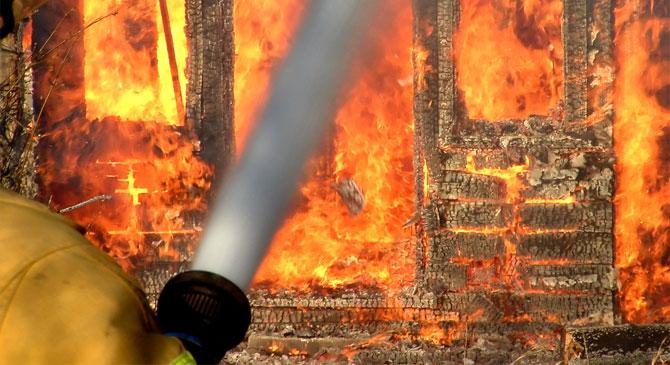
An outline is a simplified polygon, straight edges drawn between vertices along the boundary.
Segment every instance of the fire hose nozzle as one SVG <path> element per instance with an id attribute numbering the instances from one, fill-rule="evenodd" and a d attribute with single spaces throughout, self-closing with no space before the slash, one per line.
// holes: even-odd
<path id="1" fill-rule="evenodd" d="M 233 348 L 243 341 L 251 320 L 251 309 L 249 301 L 241 289 L 224 277 L 210 272 L 193 270 L 181 273 L 170 279 L 161 293 L 158 302 L 157 312 L 160 325 L 165 334 L 179 338 L 194 357 L 198 364 L 218 364 L 228 350 Z"/>

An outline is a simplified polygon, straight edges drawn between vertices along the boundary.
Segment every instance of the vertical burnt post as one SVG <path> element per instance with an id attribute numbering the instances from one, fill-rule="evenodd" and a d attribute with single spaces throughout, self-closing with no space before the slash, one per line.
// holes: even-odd
<path id="1" fill-rule="evenodd" d="M 187 30 L 189 51 L 187 76 L 188 82 L 186 108 L 186 117 L 189 125 L 193 125 L 201 145 L 201 157 L 215 168 L 215 181 L 219 181 L 226 168 L 232 160 L 235 154 L 233 114 L 234 116 L 233 77 L 234 57 L 233 0 L 186 0 L 186 8 Z"/>
<path id="2" fill-rule="evenodd" d="M 194 140 L 199 142 L 199 157 L 214 168 L 213 185 L 209 191 L 209 196 L 214 193 L 227 168 L 233 160 L 235 151 L 233 116 L 233 71 L 234 63 L 233 0 L 186 0 L 186 29 L 188 45 L 186 103 L 185 108 L 186 126 L 193 126 Z M 185 261 L 160 261 L 152 264 L 150 268 L 140 269 L 137 273 L 144 286 L 151 304 L 155 306 L 159 294 L 169 279 L 177 273 L 188 270 L 190 263 Z M 181 16 L 181 14 L 171 14 L 171 16 Z"/>
<path id="3" fill-rule="evenodd" d="M 432 215 L 427 204 L 430 194 L 434 189 L 430 182 L 439 180 L 429 174 L 437 170 L 435 130 L 438 110 L 437 104 L 432 102 L 439 97 L 438 86 L 439 75 L 431 71 L 437 69 L 438 62 L 438 55 L 427 50 L 437 49 L 438 36 L 435 30 L 437 21 L 437 5 L 435 1 L 415 0 L 413 4 L 413 28 L 414 36 L 413 43 L 414 93 L 413 114 L 415 122 L 414 160 L 416 183 L 416 198 L 417 212 L 420 212 L 421 220 L 417 234 L 416 261 L 416 284 L 420 287 L 424 283 L 428 261 L 428 232 L 435 227 L 435 222 L 431 220 Z"/>
<path id="4" fill-rule="evenodd" d="M 470 333 L 486 334 L 492 326 L 505 333 L 521 333 L 531 328 L 537 333 L 551 333 L 561 326 L 573 324 L 610 324 L 614 322 L 613 293 L 616 287 L 616 274 L 613 267 L 613 160 L 611 129 L 612 79 L 604 76 L 612 65 L 612 2 L 608 0 L 585 2 L 567 0 L 563 2 L 562 41 L 564 50 L 563 99 L 546 115 L 529 115 L 520 119 L 492 120 L 470 118 L 458 86 L 454 37 L 460 26 L 461 0 L 415 0 L 415 47 L 423 47 L 430 54 L 425 63 L 424 88 L 415 90 L 415 117 L 417 122 L 418 160 L 425 160 L 428 170 L 430 195 L 423 203 L 423 226 L 427 234 L 427 247 L 418 247 L 418 277 L 424 287 L 437 297 L 438 308 L 458 312 L 461 319 L 474 321 Z"/>
<path id="5" fill-rule="evenodd" d="M 587 80 L 585 76 L 587 69 L 587 44 L 589 35 L 587 19 L 587 10 L 588 6 L 587 2 L 579 0 L 564 0 L 563 30 L 565 49 L 565 56 L 564 60 L 565 70 L 565 120 L 570 121 L 577 122 L 584 119 L 587 113 Z"/>

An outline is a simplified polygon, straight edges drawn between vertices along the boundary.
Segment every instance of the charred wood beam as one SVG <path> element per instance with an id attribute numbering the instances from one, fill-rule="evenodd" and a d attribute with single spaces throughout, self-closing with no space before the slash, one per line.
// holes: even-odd
<path id="1" fill-rule="evenodd" d="M 215 167 L 216 182 L 234 157 L 233 94 L 234 43 L 233 31 L 233 0 L 186 0 L 186 10 L 187 32 L 189 45 L 188 68 L 188 77 L 186 112 L 187 125 L 193 125 L 200 142 L 201 156 L 204 160 Z"/>
<path id="2" fill-rule="evenodd" d="M 625 325 L 602 327 L 570 328 L 565 329 L 563 342 L 564 362 L 566 364 L 649 364 L 655 359 L 655 363 L 664 363 L 670 360 L 670 324 L 652 324 L 650 325 Z"/>

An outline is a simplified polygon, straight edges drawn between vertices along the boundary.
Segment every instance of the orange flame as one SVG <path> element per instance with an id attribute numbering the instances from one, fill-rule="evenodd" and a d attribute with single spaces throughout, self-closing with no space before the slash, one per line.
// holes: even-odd
<path id="1" fill-rule="evenodd" d="M 84 20 L 85 24 L 118 10 L 118 15 L 106 19 L 102 25 L 91 27 L 84 32 L 85 56 L 85 86 L 87 118 L 91 120 L 108 116 L 119 116 L 122 120 L 145 121 L 156 121 L 176 125 L 183 124 L 178 119 L 165 39 L 157 1 L 149 0 L 106 0 L 92 1 L 84 1 Z M 182 92 L 186 89 L 184 72 L 187 52 L 185 30 L 185 1 L 169 0 L 168 5 Z"/>
<path id="2" fill-rule="evenodd" d="M 561 39 L 562 1 L 558 0 L 543 1 L 535 0 L 506 0 L 502 1 L 462 0 L 460 24 L 454 38 L 455 63 L 457 72 L 457 82 L 470 118 L 494 120 L 523 118 L 532 114 L 548 115 L 553 107 L 557 107 L 563 95 L 563 48 Z"/>
<path id="3" fill-rule="evenodd" d="M 301 204 L 275 237 L 268 257 L 256 275 L 255 282 L 259 284 L 264 282 L 297 289 L 305 290 L 311 285 L 334 287 L 345 285 L 371 285 L 389 288 L 397 288 L 408 285 L 414 276 L 414 258 L 412 237 L 402 229 L 403 224 L 414 212 L 412 86 L 407 80 L 412 80 L 412 23 L 411 4 L 403 0 L 385 1 L 370 29 L 366 48 L 357 64 L 358 70 L 351 89 L 346 92 L 346 100 L 337 113 L 331 154 L 314 159 L 310 165 L 315 168 L 317 176 L 309 179 L 301 188 Z M 355 216 L 351 215 L 331 185 L 349 178 L 362 189 L 365 201 L 363 211 Z"/>
<path id="4" fill-rule="evenodd" d="M 518 256 L 517 243 L 520 235 L 526 235 L 565 232 L 572 232 L 576 230 L 571 228 L 555 229 L 540 229 L 528 227 L 522 224 L 520 210 L 522 204 L 572 204 L 577 201 L 572 195 L 554 199 L 538 198 L 525 198 L 522 193 L 527 186 L 525 176 L 531 165 L 530 160 L 526 157 L 524 163 L 502 168 L 481 167 L 476 164 L 474 152 L 466 156 L 465 172 L 472 174 L 494 177 L 501 180 L 505 183 L 505 193 L 504 202 L 512 206 L 512 218 L 505 226 L 499 227 L 488 226 L 480 227 L 459 227 L 446 229 L 450 232 L 457 233 L 473 233 L 499 236 L 503 236 L 504 252 L 503 260 L 481 260 L 457 257 L 451 259 L 451 263 L 460 263 L 470 265 L 480 265 L 486 267 L 496 266 L 501 282 L 511 289 L 517 289 L 522 286 L 521 277 L 518 268 L 522 262 L 526 264 L 537 264 L 541 262 L 527 257 Z M 459 199 L 459 202 L 479 202 L 483 199 Z M 569 262 L 555 261 L 554 264 L 566 264 Z M 531 291 L 524 288 L 525 293 Z"/>
<path id="5" fill-rule="evenodd" d="M 425 206 L 429 201 L 430 187 L 430 178 L 427 163 L 425 159 L 423 161 L 422 168 L 423 186 L 422 190 L 423 202 Z"/>
<path id="6" fill-rule="evenodd" d="M 83 3 L 84 22 L 88 24 L 100 17 L 118 11 L 118 15 L 107 18 L 84 32 L 85 63 L 84 74 L 86 117 L 73 114 L 72 119 L 47 121 L 48 127 L 40 142 L 44 151 L 40 163 L 41 193 L 55 208 L 63 208 L 98 195 L 110 195 L 112 200 L 94 203 L 66 214 L 87 229 L 87 236 L 119 261 L 125 269 L 144 267 L 153 260 L 187 260 L 200 233 L 200 225 L 206 209 L 205 195 L 210 186 L 211 168 L 194 155 L 194 141 L 190 140 L 191 132 L 178 120 L 172 79 L 157 0 L 90 0 Z M 185 30 L 185 1 L 169 0 L 170 22 L 182 89 L 186 81 L 183 73 L 187 52 Z"/>
<path id="7" fill-rule="evenodd" d="M 670 53 L 668 45 L 670 38 L 670 20 L 654 15 L 654 2 L 632 1 L 615 10 L 617 32 L 615 37 L 616 55 L 618 69 L 615 84 L 615 100 L 616 120 L 614 124 L 615 147 L 618 160 L 617 165 L 616 226 L 616 265 L 620 270 L 621 290 L 621 309 L 627 321 L 638 323 L 670 321 L 670 300 L 667 295 L 670 288 L 670 266 L 668 262 L 670 242 L 670 74 Z"/>
<path id="8" fill-rule="evenodd" d="M 258 113 L 266 100 L 271 81 L 272 74 L 277 64 L 284 56 L 290 47 L 292 39 L 306 4 L 306 0 L 286 0 L 278 1 L 256 0 L 234 1 L 235 55 L 235 80 L 234 84 L 235 104 L 235 129 L 237 152 L 241 152 L 250 132 L 253 128 Z"/>
<path id="9" fill-rule="evenodd" d="M 527 157 L 524 164 L 514 165 L 504 169 L 498 168 L 480 168 L 476 166 L 473 155 L 469 154 L 466 158 L 466 171 L 475 174 L 496 177 L 505 181 L 506 185 L 506 199 L 508 203 L 518 203 L 520 198 L 521 191 L 524 186 L 523 180 L 520 176 L 521 173 L 527 172 L 530 163 Z"/>

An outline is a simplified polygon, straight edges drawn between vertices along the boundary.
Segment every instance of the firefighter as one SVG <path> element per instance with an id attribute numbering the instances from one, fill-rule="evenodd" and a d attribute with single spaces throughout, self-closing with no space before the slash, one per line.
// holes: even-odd
<path id="1" fill-rule="evenodd" d="M 0 188 L 0 364 L 157 364 L 188 365 L 197 363 L 178 339 L 161 334 L 154 315 L 139 284 L 122 270 L 114 261 L 87 241 L 78 227 L 67 219 L 50 211 L 47 207 Z M 30 14 L 46 0 L 0 0 L 0 39 L 15 31 L 21 19 Z"/>
<path id="2" fill-rule="evenodd" d="M 114 261 L 87 241 L 74 223 L 50 211 L 47 207 L 0 188 L 0 290 L 0 364 L 169 364 L 180 365 L 195 364 L 195 360 L 184 348 L 178 339 L 160 334 L 155 318 L 138 283 L 122 271 Z"/>

